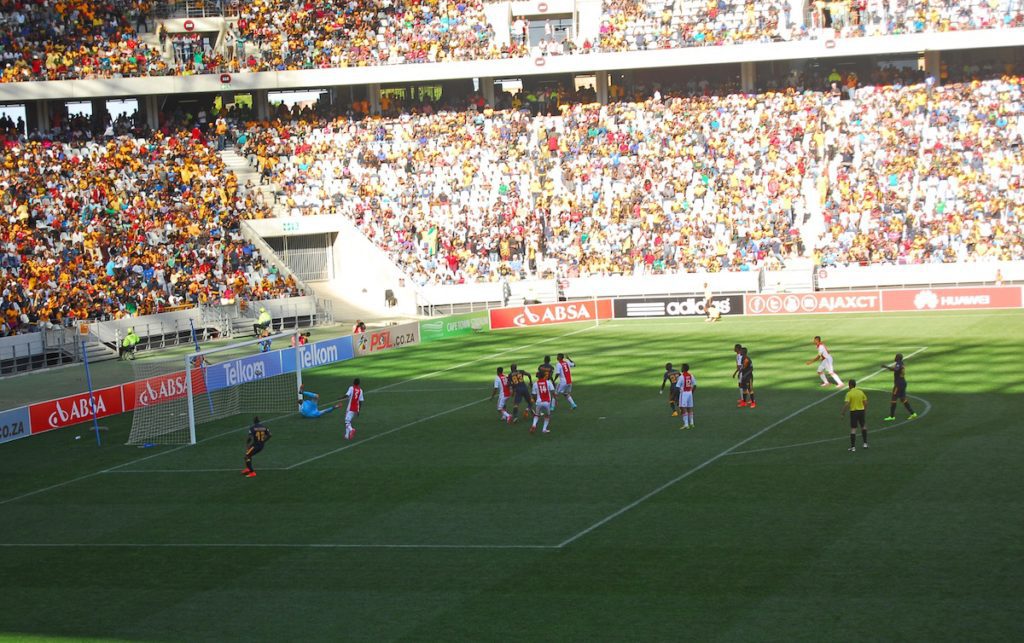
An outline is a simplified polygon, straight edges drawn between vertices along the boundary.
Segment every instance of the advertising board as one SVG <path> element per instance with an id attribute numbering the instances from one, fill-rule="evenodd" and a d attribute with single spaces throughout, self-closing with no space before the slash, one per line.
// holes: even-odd
<path id="1" fill-rule="evenodd" d="M 882 307 L 885 312 L 902 311 L 992 309 L 1001 308 L 1019 308 L 1022 304 L 1021 287 L 958 287 L 956 288 L 934 288 L 882 291 Z"/>
<path id="2" fill-rule="evenodd" d="M 463 336 L 489 330 L 489 316 L 487 311 L 479 311 L 423 321 L 419 323 L 421 341 L 425 343 L 453 337 Z"/>
<path id="3" fill-rule="evenodd" d="M 687 296 L 685 297 L 659 297 L 615 299 L 613 303 L 614 318 L 647 318 L 701 316 L 705 315 L 704 297 Z M 739 315 L 744 313 L 744 295 L 722 295 L 712 297 L 712 301 L 722 315 Z"/>
<path id="4" fill-rule="evenodd" d="M 29 409 L 32 435 L 92 420 L 92 409 L 88 392 L 30 405 Z M 100 418 L 119 414 L 124 411 L 121 385 L 95 390 L 96 415 Z"/>
<path id="5" fill-rule="evenodd" d="M 354 347 L 355 355 L 365 355 L 372 354 L 420 343 L 420 332 L 419 321 L 393 326 L 378 330 L 355 334 L 351 337 Z"/>
<path id="6" fill-rule="evenodd" d="M 745 296 L 745 314 L 752 315 L 868 312 L 881 312 L 881 297 L 878 290 L 829 293 L 769 294 L 749 294 Z"/>
<path id="7" fill-rule="evenodd" d="M 612 299 L 596 300 L 532 305 L 489 310 L 491 329 L 519 328 L 524 327 L 612 318 L 613 314 Z"/>
<path id="8" fill-rule="evenodd" d="M 7 411 L 0 412 L 0 443 L 8 442 L 25 437 L 31 434 L 30 419 L 29 411 L 27 406 L 23 406 L 18 408 Z"/>

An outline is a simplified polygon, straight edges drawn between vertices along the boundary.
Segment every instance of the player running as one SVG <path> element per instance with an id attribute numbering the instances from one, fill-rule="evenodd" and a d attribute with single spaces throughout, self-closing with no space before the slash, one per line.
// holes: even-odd
<path id="1" fill-rule="evenodd" d="M 678 391 L 676 384 L 678 379 L 681 374 L 679 370 L 674 369 L 671 363 L 666 363 L 661 387 L 659 394 L 664 393 L 666 383 L 669 383 L 669 390 L 670 394 L 668 402 L 672 411 L 671 416 L 676 417 L 681 415 L 677 405 L 678 395 Z"/>
<path id="2" fill-rule="evenodd" d="M 352 423 L 359 415 L 364 401 L 364 397 L 359 378 L 355 378 L 352 384 L 348 389 L 343 399 L 347 399 L 347 410 L 345 420 L 345 439 L 350 440 L 354 438 L 356 434 L 356 429 Z"/>
<path id="3" fill-rule="evenodd" d="M 695 424 L 693 418 L 693 392 L 696 390 L 697 384 L 695 377 L 689 372 L 689 364 L 684 363 L 681 367 L 681 374 L 677 381 L 676 386 L 678 389 L 678 403 L 683 420 L 683 425 L 680 429 L 695 428 Z"/>
<path id="4" fill-rule="evenodd" d="M 907 389 L 906 372 L 902 353 L 896 353 L 894 363 L 890 366 L 882 363 L 881 367 L 893 372 L 894 378 L 894 382 L 890 406 L 890 412 L 888 417 L 883 418 L 883 421 L 891 422 L 895 420 L 895 414 L 896 406 L 898 401 L 902 403 L 910 414 L 908 419 L 912 420 L 918 417 L 910 405 L 906 393 Z"/>
<path id="5" fill-rule="evenodd" d="M 835 382 L 837 388 L 843 388 L 843 384 L 841 379 L 834 370 L 832 357 L 825 345 L 820 336 L 814 336 L 813 341 L 817 348 L 817 355 L 812 359 L 807 361 L 805 364 L 810 365 L 816 361 L 820 362 L 818 366 L 817 371 L 821 379 L 821 386 L 826 387 L 830 385 L 826 376 L 826 372 Z"/>
<path id="6" fill-rule="evenodd" d="M 266 443 L 272 436 L 270 430 L 262 424 L 258 416 L 254 416 L 252 425 L 249 430 L 246 442 L 246 449 L 244 459 L 246 468 L 242 470 L 242 474 L 249 478 L 257 476 L 252 464 L 252 460 L 255 455 L 262 451 Z"/>
<path id="7" fill-rule="evenodd" d="M 536 432 L 539 418 L 544 417 L 542 429 L 542 433 L 549 433 L 549 425 L 551 412 L 551 408 L 554 398 L 554 392 L 552 383 L 542 373 L 533 384 L 532 389 L 532 393 L 536 401 L 536 408 L 530 433 Z"/>
<path id="8" fill-rule="evenodd" d="M 575 410 L 577 406 L 571 395 L 573 381 L 571 371 L 576 365 L 565 353 L 557 353 L 557 375 L 559 378 L 557 389 L 557 394 L 564 396 L 569 403 L 571 409 Z"/>
<path id="9" fill-rule="evenodd" d="M 742 360 L 739 369 L 739 378 L 741 393 L 743 400 L 737 405 L 741 407 L 745 406 L 752 409 L 757 406 L 754 394 L 754 366 L 752 360 L 749 356 L 747 347 L 742 347 L 740 354 Z"/>
<path id="10" fill-rule="evenodd" d="M 525 401 L 527 408 L 522 417 L 526 417 L 534 411 L 533 401 L 530 395 L 530 390 L 529 386 L 532 386 L 533 380 L 529 374 L 518 368 L 516 364 L 511 364 L 508 378 L 514 394 L 513 409 L 512 414 L 517 422 L 519 418 L 519 406 L 521 401 Z"/>
<path id="11" fill-rule="evenodd" d="M 300 387 L 298 400 L 299 410 L 302 417 L 307 418 L 317 418 L 333 411 L 336 407 L 332 405 L 322 410 L 318 408 L 319 395 L 316 393 L 304 391 L 304 387 Z"/>
<path id="12" fill-rule="evenodd" d="M 512 392 L 508 377 L 504 373 L 504 368 L 499 366 L 496 370 L 496 376 L 494 380 L 492 393 L 490 399 L 494 399 L 496 394 L 498 398 L 497 409 L 499 415 L 499 419 L 509 424 L 513 423 L 513 417 L 506 409 L 507 401 L 511 396 Z"/>

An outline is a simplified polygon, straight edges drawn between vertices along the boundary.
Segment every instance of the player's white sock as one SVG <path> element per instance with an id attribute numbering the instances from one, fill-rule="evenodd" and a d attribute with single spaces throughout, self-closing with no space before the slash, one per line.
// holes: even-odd
<path id="1" fill-rule="evenodd" d="M 838 375 L 833 372 L 830 374 L 836 383 L 838 385 L 842 385 L 842 381 Z"/>
<path id="2" fill-rule="evenodd" d="M 683 427 L 688 427 L 690 423 L 688 412 L 684 411 L 682 413 Z"/>
<path id="3" fill-rule="evenodd" d="M 542 431 L 547 432 L 548 430 L 549 421 L 551 421 L 547 418 L 546 418 L 543 424 L 543 426 Z"/>
<path id="4" fill-rule="evenodd" d="M 822 383 L 827 384 L 828 382 L 827 378 L 824 372 L 820 372 L 819 375 L 821 379 Z"/>
<path id="5" fill-rule="evenodd" d="M 688 411 L 687 415 L 690 425 L 694 423 L 694 415 L 692 411 Z"/>
<path id="6" fill-rule="evenodd" d="M 538 418 L 535 416 L 533 420 L 532 425 L 535 429 L 538 423 Z"/>
<path id="7" fill-rule="evenodd" d="M 570 404 L 571 408 L 576 408 L 578 404 L 576 404 L 570 394 L 565 397 Z"/>

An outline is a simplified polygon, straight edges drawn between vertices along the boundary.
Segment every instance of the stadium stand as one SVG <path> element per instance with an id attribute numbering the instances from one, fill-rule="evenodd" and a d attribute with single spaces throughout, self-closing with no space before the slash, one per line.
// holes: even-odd
<path id="1" fill-rule="evenodd" d="M 149 4 L 145 2 L 129 2 L 122 0 L 73 0 L 58 2 L 21 2 L 17 0 L 0 0 L 0 63 L 3 67 L 0 82 L 15 82 L 39 80 L 60 80 L 76 78 L 124 77 L 162 74 L 168 72 L 158 50 L 139 41 L 136 28 L 146 28 Z"/>
<path id="2" fill-rule="evenodd" d="M 793 4 L 787 0 L 605 0 L 599 31 L 560 40 L 549 36 L 530 46 L 521 19 L 510 24 L 510 33 L 497 36 L 480 3 L 396 0 L 355 3 L 336 0 L 314 4 L 292 0 L 259 0 L 249 3 L 230 3 L 231 22 L 225 23 L 225 47 L 212 50 L 195 46 L 196 33 L 170 33 L 152 18 L 152 3 L 120 0 L 75 0 L 53 3 L 0 0 L 0 82 L 252 71 L 291 70 L 543 56 L 596 51 L 628 51 L 790 40 L 1002 28 L 1024 26 L 1024 10 L 1014 0 L 930 0 L 923 2 L 868 0 L 810 1 L 806 18 L 793 15 Z M 155 31 L 168 56 L 138 38 L 142 30 Z"/>
<path id="3" fill-rule="evenodd" d="M 252 128 L 243 151 L 283 194 L 283 216 L 333 212 L 348 217 L 418 283 L 460 283 L 539 274 L 590 275 L 772 269 L 812 249 L 819 240 L 802 238 L 802 225 L 818 217 L 824 229 L 817 260 L 824 265 L 872 262 L 914 263 L 1022 257 L 1019 222 L 1024 196 L 1019 190 L 1024 169 L 1017 152 L 1022 134 L 1020 77 L 935 88 L 927 84 L 859 88 L 855 102 L 829 92 L 771 92 L 755 95 L 668 97 L 606 105 L 562 104 L 558 116 L 531 115 L 525 110 L 444 112 L 358 121 L 318 118 L 313 113 Z"/>
<path id="4" fill-rule="evenodd" d="M 67 141 L 4 139 L 0 167 L 4 219 L 0 231 L 0 313 L 4 319 L 0 334 L 11 334 L 64 325 L 81 319 L 111 319 L 133 314 L 146 314 L 185 305 L 256 300 L 298 294 L 294 280 L 281 278 L 239 234 L 239 218 L 243 213 L 252 216 L 262 210 L 251 186 L 240 186 L 211 147 L 184 131 L 166 137 L 159 133 L 147 140 L 124 136 L 96 141 Z"/>
<path id="5" fill-rule="evenodd" d="M 357 3 L 334 0 L 314 4 L 289 0 L 257 0 L 241 6 L 237 26 L 241 36 L 253 43 L 259 55 L 249 59 L 247 66 L 254 70 L 277 69 L 297 69 L 489 59 L 522 55 L 522 48 L 511 44 L 500 48 L 495 42 L 493 28 L 488 24 L 480 3 L 444 3 L 434 0 L 417 2 L 385 0 Z"/>

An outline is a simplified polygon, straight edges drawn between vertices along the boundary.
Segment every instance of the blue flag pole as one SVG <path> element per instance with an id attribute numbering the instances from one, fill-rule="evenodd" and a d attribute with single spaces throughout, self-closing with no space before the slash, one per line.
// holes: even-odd
<path id="1" fill-rule="evenodd" d="M 83 338 L 82 343 L 82 351 L 83 359 L 87 381 L 87 386 L 89 394 L 89 398 L 97 444 L 97 446 L 101 446 L 101 439 L 96 410 L 97 406 L 96 403 L 91 380 L 91 375 L 87 353 L 86 342 Z"/>

